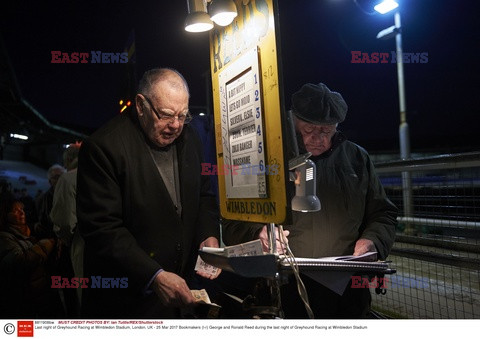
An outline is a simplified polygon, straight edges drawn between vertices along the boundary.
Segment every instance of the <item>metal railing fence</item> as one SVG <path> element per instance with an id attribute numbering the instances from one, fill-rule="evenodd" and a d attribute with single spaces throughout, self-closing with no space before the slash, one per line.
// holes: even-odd
<path id="1" fill-rule="evenodd" d="M 480 319 L 480 152 L 442 155 L 408 160 L 377 163 L 376 168 L 389 197 L 400 208 L 396 240 L 389 257 L 397 273 L 388 277 L 387 290 L 386 295 L 377 295 L 373 293 L 373 309 L 392 318 L 417 319 Z M 410 189 L 410 201 L 405 201 L 404 189 Z M 409 174 L 408 187 L 405 187 L 405 173 Z"/>

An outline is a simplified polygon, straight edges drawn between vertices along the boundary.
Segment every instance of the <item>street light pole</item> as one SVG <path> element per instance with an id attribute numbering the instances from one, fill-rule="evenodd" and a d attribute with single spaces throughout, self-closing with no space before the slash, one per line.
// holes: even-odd
<path id="1" fill-rule="evenodd" d="M 401 28 L 401 23 L 400 14 L 397 10 L 394 15 L 396 33 L 395 37 L 396 41 L 396 53 L 397 69 L 398 87 L 399 99 L 400 121 L 399 131 L 400 149 L 401 160 L 410 159 L 410 148 L 409 127 L 407 122 L 406 113 L 405 85 L 404 82 L 403 59 L 402 39 Z"/>
<path id="2" fill-rule="evenodd" d="M 397 10 L 394 15 L 395 27 L 396 52 L 397 74 L 398 83 L 399 103 L 400 118 L 399 133 L 400 155 L 401 159 L 405 160 L 410 158 L 410 144 L 409 127 L 407 122 L 406 111 L 405 86 L 404 80 L 403 59 L 401 20 L 399 11 Z M 403 197 L 404 215 L 410 218 L 413 214 L 413 207 L 411 183 L 411 177 L 410 172 L 402 172 L 402 187 Z M 413 233 L 412 225 L 407 224 L 405 228 L 405 233 Z"/>
<path id="3" fill-rule="evenodd" d="M 400 116 L 399 133 L 400 159 L 405 160 L 410 158 L 410 142 L 409 127 L 407 121 L 404 77 L 403 62 L 402 35 L 402 29 L 399 9 L 396 9 L 394 16 L 395 25 L 380 32 L 377 36 L 378 39 L 386 39 L 395 36 L 396 44 L 396 56 L 397 72 Z M 411 181 L 411 177 L 410 172 L 402 172 L 402 188 L 403 196 L 404 216 L 409 217 L 413 216 L 413 205 Z M 397 8 L 398 4 L 392 0 L 385 0 L 374 9 L 383 15 L 393 9 Z M 413 226 L 408 222 L 405 226 L 405 234 L 414 234 Z"/>

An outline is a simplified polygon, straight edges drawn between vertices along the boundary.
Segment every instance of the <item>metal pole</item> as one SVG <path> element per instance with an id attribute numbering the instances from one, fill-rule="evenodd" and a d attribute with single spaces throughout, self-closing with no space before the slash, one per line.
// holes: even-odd
<path id="1" fill-rule="evenodd" d="M 400 117 L 399 134 L 400 152 L 401 160 L 406 160 L 410 158 L 410 144 L 409 127 L 407 122 L 406 113 L 405 85 L 404 82 L 403 57 L 401 23 L 400 15 L 399 11 L 396 11 L 394 17 L 396 29 L 397 33 L 395 37 L 396 41 L 396 52 L 397 70 Z M 404 217 L 411 217 L 413 213 L 412 200 L 411 177 L 410 172 L 402 172 L 402 181 L 404 212 Z M 413 226 L 409 223 L 407 223 L 405 229 L 405 233 L 413 233 Z"/>
<path id="2" fill-rule="evenodd" d="M 405 132 L 400 134 L 400 140 L 401 156 L 403 160 L 410 158 L 410 147 L 408 137 L 408 126 L 406 116 L 406 111 L 405 88 L 404 82 L 403 59 L 402 39 L 401 28 L 401 21 L 399 12 L 397 11 L 394 17 L 395 21 L 395 25 L 397 33 L 395 37 L 396 39 L 397 72 L 398 82 L 399 101 L 400 117 L 400 131 L 405 130 Z"/>
<path id="3" fill-rule="evenodd" d="M 268 228 L 267 226 L 267 231 L 269 243 L 270 252 L 271 254 L 275 254 L 277 250 L 276 247 L 276 240 L 275 227 L 275 223 L 269 223 Z"/>

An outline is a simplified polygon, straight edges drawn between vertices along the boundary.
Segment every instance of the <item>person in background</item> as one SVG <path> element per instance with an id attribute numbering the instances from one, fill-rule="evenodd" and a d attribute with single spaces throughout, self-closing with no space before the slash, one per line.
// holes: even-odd
<path id="1" fill-rule="evenodd" d="M 2 194 L 0 200 L 0 318 L 16 319 L 35 318 L 60 318 L 64 316 L 59 296 L 57 292 L 50 288 L 50 278 L 47 274 L 45 266 L 50 256 L 55 254 L 55 238 L 47 238 L 38 240 L 31 235 L 31 231 L 26 222 L 26 217 L 23 202 L 8 194 Z"/>
<path id="2" fill-rule="evenodd" d="M 70 278 L 83 276 L 82 268 L 83 252 L 83 246 L 81 237 L 75 236 L 77 227 L 76 204 L 76 186 L 77 176 L 78 156 L 81 144 L 76 142 L 75 144 L 70 144 L 63 154 L 63 162 L 67 172 L 61 175 L 55 187 L 50 217 L 53 224 L 53 229 L 58 240 L 58 249 L 59 253 L 58 266 L 58 273 L 60 276 Z M 73 318 L 80 316 L 80 303 L 79 296 L 81 289 L 62 289 L 64 297 L 66 311 L 69 316 Z"/>
<path id="3" fill-rule="evenodd" d="M 58 164 L 54 164 L 48 169 L 47 174 L 48 181 L 50 185 L 49 189 L 45 192 L 40 195 L 36 201 L 36 209 L 39 221 L 35 224 L 34 229 L 35 236 L 38 238 L 50 238 L 55 236 L 53 229 L 53 225 L 52 221 L 50 217 L 50 212 L 52 208 L 53 202 L 53 197 L 56 184 L 61 175 L 65 173 L 66 169 L 62 166 Z"/>
<path id="4" fill-rule="evenodd" d="M 103 318 L 179 318 L 185 310 L 196 305 L 188 284 L 192 275 L 199 248 L 204 246 L 218 247 L 220 229 L 217 203 L 210 187 L 210 178 L 201 175 L 201 164 L 203 160 L 202 144 L 193 129 L 188 124 L 191 118 L 189 111 L 189 88 L 184 78 L 176 69 L 160 68 L 145 72 L 139 84 L 134 108 L 116 117 L 83 142 L 79 157 L 77 203 L 77 213 L 79 230 L 85 241 L 84 268 L 86 276 L 115 279 L 121 284 L 111 288 L 88 288 L 83 291 L 82 306 L 82 315 L 86 317 Z"/>
<path id="5" fill-rule="evenodd" d="M 378 253 L 378 259 L 386 259 L 394 242 L 397 209 L 388 198 L 376 173 L 372 162 L 366 150 L 347 139 L 341 131 L 337 130 L 338 124 L 344 121 L 347 111 L 347 105 L 340 93 L 331 91 L 324 83 L 314 84 L 306 83 L 292 97 L 292 111 L 295 117 L 295 127 L 301 155 L 309 151 L 312 155 L 310 159 L 316 164 L 316 191 L 321 204 L 321 211 L 307 213 L 292 211 L 293 225 L 285 225 L 283 236 L 276 229 L 277 239 L 281 236 L 286 238 L 289 246 L 296 257 L 315 258 L 348 255 L 361 255 L 372 251 Z M 341 296 L 305 275 L 302 275 L 312 310 L 315 318 L 366 318 L 370 316 L 370 308 L 371 296 L 368 288 L 351 288 L 351 282 Z M 225 220 L 223 224 L 223 241 L 227 246 L 255 239 L 261 239 L 265 251 L 269 251 L 266 225 Z M 309 318 L 307 311 L 298 293 L 297 284 L 292 274 L 289 282 L 281 287 L 282 308 L 286 318 Z M 285 247 L 285 243 L 277 247 L 282 254 Z"/>
<path id="6" fill-rule="evenodd" d="M 26 220 L 29 225 L 33 225 L 38 221 L 38 217 L 36 211 L 35 201 L 26 188 L 22 188 L 20 192 L 20 196 L 19 200 L 24 204 L 24 209 L 26 216 Z"/>
<path id="7" fill-rule="evenodd" d="M 34 199 L 37 206 L 37 202 L 43 194 L 44 193 L 42 189 L 38 189 L 36 194 L 35 195 Z"/>

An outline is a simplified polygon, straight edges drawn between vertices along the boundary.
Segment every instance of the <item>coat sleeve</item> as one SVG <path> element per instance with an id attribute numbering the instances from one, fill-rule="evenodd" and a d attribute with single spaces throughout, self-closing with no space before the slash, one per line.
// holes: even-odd
<path id="1" fill-rule="evenodd" d="M 219 213 L 216 198 L 214 194 L 211 189 L 211 182 L 209 176 L 201 175 L 201 191 L 200 200 L 199 215 L 198 219 L 201 226 L 198 238 L 198 242 L 202 242 L 209 237 L 214 237 L 220 240 Z"/>
<path id="2" fill-rule="evenodd" d="M 118 155 L 121 151 L 122 146 L 117 144 L 116 155 L 112 154 L 104 144 L 103 148 L 93 140 L 86 140 L 82 145 L 79 155 L 79 163 L 77 177 L 77 214 L 79 231 L 85 241 L 85 263 L 103 263 L 99 273 L 109 272 L 122 272 L 129 278 L 129 286 L 138 291 L 142 291 L 155 273 L 161 268 L 159 264 L 149 256 L 140 246 L 124 222 L 123 207 L 123 198 L 120 181 L 121 167 L 125 165 Z"/>
<path id="3" fill-rule="evenodd" d="M 75 205 L 76 203 L 76 195 L 74 183 L 70 183 L 65 174 L 61 176 L 56 185 L 53 197 L 52 208 L 50 214 L 50 218 L 53 224 L 53 229 L 58 238 L 65 242 L 66 244 L 70 244 L 73 236 L 74 230 L 77 224 L 76 209 Z"/>
<path id="4" fill-rule="evenodd" d="M 253 240 L 258 239 L 258 234 L 264 225 L 259 223 L 250 223 L 236 220 L 222 219 L 222 239 L 226 246 L 234 245 L 246 242 Z"/>
<path id="5" fill-rule="evenodd" d="M 16 276 L 28 277 L 31 272 L 39 266 L 44 264 L 48 257 L 48 254 L 41 248 L 40 244 L 32 244 L 27 248 L 23 248 L 15 238 L 15 236 L 6 232 L 0 232 L 0 271 Z"/>
<path id="6" fill-rule="evenodd" d="M 193 163 L 193 159 L 198 159 L 198 163 L 196 163 L 200 184 L 198 215 L 196 221 L 199 226 L 196 236 L 196 242 L 199 244 L 206 239 L 210 237 L 214 237 L 220 240 L 219 210 L 216 196 L 212 189 L 212 181 L 209 175 L 204 175 L 201 170 L 204 159 L 204 150 L 200 139 L 196 131 L 188 125 L 186 129 L 187 144 L 188 152 L 191 156 L 188 157 L 188 162 Z M 192 194 L 195 192 L 190 192 L 188 193 Z"/>
<path id="7" fill-rule="evenodd" d="M 369 177 L 368 189 L 366 197 L 366 209 L 363 222 L 364 228 L 360 238 L 372 240 L 376 247 L 380 259 L 385 259 L 389 254 L 395 239 L 395 233 L 397 222 L 398 209 L 388 198 L 382 185 L 377 175 L 372 162 L 368 158 L 367 165 L 367 170 L 369 173 Z"/>

